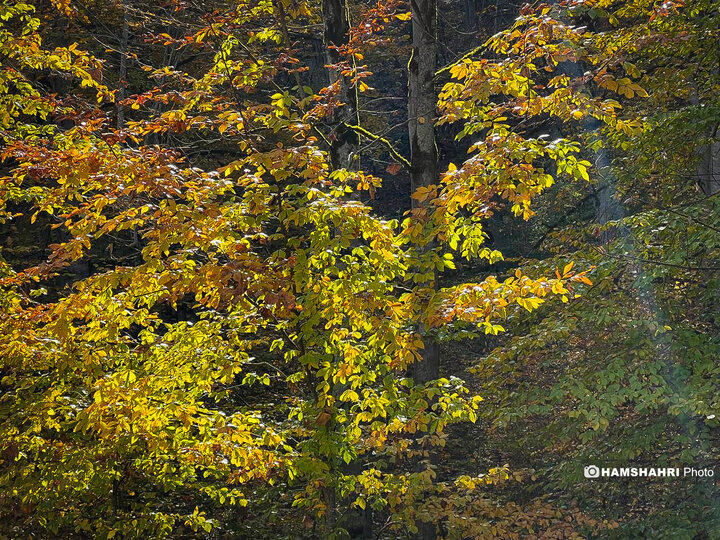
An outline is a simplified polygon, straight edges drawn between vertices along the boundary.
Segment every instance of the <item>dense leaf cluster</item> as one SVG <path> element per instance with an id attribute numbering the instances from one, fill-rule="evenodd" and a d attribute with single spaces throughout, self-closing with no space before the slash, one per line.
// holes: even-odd
<path id="1" fill-rule="evenodd" d="M 293 2 L 98 2 L 1 0 L 0 9 L 0 213 L 3 245 L 0 255 L 0 534 L 10 537 L 402 537 L 434 531 L 449 538 L 712 537 L 720 526 L 713 479 L 637 483 L 583 480 L 583 465 L 712 466 L 718 454 L 718 200 L 718 30 L 718 2 L 578 1 L 519 8 L 505 28 L 436 72 L 437 109 L 405 121 L 437 126 L 442 172 L 435 183 L 397 195 L 392 184 L 418 164 L 389 121 L 395 113 L 372 102 L 395 99 L 398 73 L 387 56 L 407 58 L 405 31 L 420 24 L 418 10 L 393 1 L 372 4 Z M 439 378 L 427 382 L 412 375 L 434 346 L 445 356 Z M 349 25 L 337 43 L 317 32 L 334 15 Z M 471 20 L 477 37 L 492 25 Z"/>

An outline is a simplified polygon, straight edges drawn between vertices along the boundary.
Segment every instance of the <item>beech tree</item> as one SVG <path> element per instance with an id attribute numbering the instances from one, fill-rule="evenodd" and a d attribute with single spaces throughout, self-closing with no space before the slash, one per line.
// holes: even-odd
<path id="1" fill-rule="evenodd" d="M 708 188 L 707 170 L 717 116 L 717 20 L 715 3 L 653 4 L 597 2 L 575 6 L 568 14 L 594 32 L 598 44 L 613 51 L 616 59 L 596 76 L 605 92 L 616 92 L 624 110 L 618 130 L 579 131 L 587 157 L 598 164 L 595 193 L 587 194 L 568 185 L 563 187 L 564 206 L 548 206 L 547 226 L 537 244 L 541 251 L 523 264 L 540 272 L 570 257 L 581 267 L 595 266 L 592 289 L 561 312 L 552 310 L 537 318 L 517 320 L 511 340 L 499 344 L 478 363 L 478 374 L 488 385 L 479 391 L 497 406 L 483 408 L 492 426 L 509 430 L 497 441 L 522 449 L 523 469 L 537 477 L 538 497 L 561 492 L 565 501 L 582 500 L 586 508 L 607 508 L 605 516 L 617 521 L 617 536 L 712 537 L 717 527 L 716 505 L 709 500 L 717 492 L 711 481 L 688 477 L 664 486 L 660 482 L 582 483 L 582 465 L 624 466 L 628 463 L 647 466 L 710 467 L 717 452 L 717 370 L 709 359 L 717 355 L 717 200 Z M 615 215 L 612 219 L 594 202 L 611 191 L 616 197 L 604 197 Z M 493 384 L 508 374 L 507 385 Z"/>
<path id="2" fill-rule="evenodd" d="M 701 178 L 717 127 L 717 3 L 663 4 L 593 0 L 521 8 L 502 30 L 454 51 L 442 37 L 448 18 L 434 1 L 324 2 L 97 2 L 5 0 L 0 5 L 0 212 L 3 234 L 1 267 L 0 532 L 10 537 L 342 537 L 503 538 L 629 534 L 710 534 L 715 518 L 666 521 L 679 506 L 657 485 L 642 502 L 626 501 L 616 485 L 582 484 L 582 488 L 614 502 L 603 509 L 578 487 L 583 465 L 596 460 L 661 459 L 660 452 L 683 463 L 706 462 L 716 449 L 717 255 L 716 201 Z M 503 256 L 498 221 L 523 228 L 524 255 Z M 701 502 L 687 515 L 700 516 L 717 490 L 703 483 L 681 488 Z M 611 220 L 579 215 L 599 196 L 621 211 Z M 476 20 L 456 3 L 473 36 L 500 23 L 498 14 Z M 474 376 L 448 360 L 461 346 L 472 350 Z M 484 437 L 458 440 L 456 429 L 472 429 Z M 623 517 L 651 505 L 645 522 Z M 475 450 L 492 455 L 493 463 L 468 459 Z"/>

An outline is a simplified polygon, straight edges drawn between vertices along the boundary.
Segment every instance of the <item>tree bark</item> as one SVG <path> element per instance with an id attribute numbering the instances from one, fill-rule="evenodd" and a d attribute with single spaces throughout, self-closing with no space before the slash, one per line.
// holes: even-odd
<path id="1" fill-rule="evenodd" d="M 408 67 L 408 84 L 409 92 L 408 103 L 409 135 L 411 154 L 411 189 L 414 193 L 418 188 L 436 184 L 438 176 L 438 154 L 435 137 L 436 95 L 434 84 L 437 54 L 437 0 L 412 0 L 412 52 Z M 414 364 L 413 377 L 418 385 L 439 378 L 439 349 L 437 343 L 428 335 L 423 325 L 419 325 L 418 330 L 423 337 L 425 344 L 421 361 Z M 436 536 L 435 523 L 422 522 L 417 524 L 419 530 L 418 537 L 424 540 L 433 540 Z M 415 209 L 425 203 L 413 199 L 412 204 Z M 437 289 L 437 275 L 432 284 Z"/>
<path id="2" fill-rule="evenodd" d="M 697 181 L 697 185 L 702 192 L 708 197 L 714 195 L 720 191 L 720 140 L 718 140 L 718 134 L 720 126 L 714 126 L 710 135 L 711 143 L 700 147 L 696 150 L 699 160 L 696 167 Z M 691 86 L 690 103 L 694 106 L 699 106 L 701 102 L 698 93 L 697 85 L 695 81 L 691 79 Z"/>
<path id="3" fill-rule="evenodd" d="M 438 153 L 435 138 L 435 118 L 437 98 L 434 87 L 434 74 L 436 70 L 436 0 L 419 0 L 412 3 L 412 24 L 413 44 L 412 55 L 408 65 L 409 101 L 409 132 L 411 152 L 411 191 L 415 192 L 419 188 L 436 184 L 438 176 Z M 436 344 L 428 343 L 424 352 L 423 361 L 415 365 L 414 376 L 417 383 L 424 383 L 437 378 L 439 371 L 439 356 Z M 426 203 L 412 199 L 413 208 L 419 207 Z"/>
<path id="4" fill-rule="evenodd" d="M 346 0 L 322 0 L 323 38 L 324 43 L 325 63 L 330 66 L 328 70 L 328 81 L 330 85 L 338 84 L 337 98 L 342 104 L 334 112 L 330 120 L 334 127 L 330 137 L 330 161 L 333 170 L 354 168 L 360 138 L 355 131 L 347 127 L 348 123 L 359 125 L 358 112 L 358 99 L 357 90 L 337 66 L 344 60 L 339 48 L 349 44 L 350 36 L 350 18 Z M 364 540 L 369 540 L 373 537 L 372 528 L 372 509 L 368 506 L 359 512 L 349 512 L 343 519 L 349 530 L 353 531 L 352 537 L 360 537 Z M 326 522 L 326 532 L 332 532 L 338 522 L 335 486 L 327 486 L 324 495 L 327 509 Z M 362 466 L 357 463 L 351 463 L 345 469 L 355 475 L 362 471 Z"/>
<path id="5" fill-rule="evenodd" d="M 435 137 L 435 128 L 434 124 L 437 98 L 434 87 L 434 74 L 436 70 L 437 45 L 436 41 L 437 23 L 436 13 L 437 7 L 436 0 L 418 0 L 412 2 L 412 53 L 408 66 L 409 106 L 409 133 L 411 152 L 411 188 L 413 192 L 420 187 L 432 185 L 436 182 L 438 173 L 438 155 Z M 413 207 L 417 207 L 420 203 L 413 199 Z"/>
<path id="6" fill-rule="evenodd" d="M 468 30 L 472 32 L 477 31 L 478 27 L 477 22 L 477 15 L 476 13 L 477 9 L 476 0 L 465 0 L 465 9 L 466 25 Z"/>
<path id="7" fill-rule="evenodd" d="M 710 144 L 700 148 L 699 152 L 701 156 L 700 161 L 697 166 L 698 185 L 703 193 L 709 197 L 714 195 L 720 192 L 720 142 L 713 142 Z"/>
<path id="8" fill-rule="evenodd" d="M 331 136 L 330 158 L 333 169 L 352 168 L 359 144 L 359 138 L 355 131 L 346 127 L 346 123 L 360 124 L 357 118 L 358 112 L 358 97 L 356 87 L 352 86 L 348 77 L 342 75 L 341 70 L 332 67 L 328 70 L 329 84 L 339 84 L 338 99 L 344 104 L 334 114 L 333 122 L 336 126 Z M 347 45 L 349 41 L 350 20 L 346 0 L 322 0 L 326 63 L 331 66 L 335 66 L 343 60 L 338 48 Z"/>
<path id="9" fill-rule="evenodd" d="M 127 72 L 128 43 L 129 39 L 129 29 L 127 9 L 123 5 L 123 21 L 122 34 L 120 42 L 120 56 L 119 75 L 118 96 L 117 119 L 117 128 L 120 129 L 124 128 L 125 122 L 125 106 L 119 103 L 126 98 Z"/>

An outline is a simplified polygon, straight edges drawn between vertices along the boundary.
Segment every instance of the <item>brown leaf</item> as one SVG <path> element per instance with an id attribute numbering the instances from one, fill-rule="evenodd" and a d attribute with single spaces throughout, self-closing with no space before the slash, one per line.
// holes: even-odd
<path id="1" fill-rule="evenodd" d="M 386 170 L 389 174 L 394 175 L 398 174 L 402 168 L 401 164 L 393 163 L 386 168 Z"/>

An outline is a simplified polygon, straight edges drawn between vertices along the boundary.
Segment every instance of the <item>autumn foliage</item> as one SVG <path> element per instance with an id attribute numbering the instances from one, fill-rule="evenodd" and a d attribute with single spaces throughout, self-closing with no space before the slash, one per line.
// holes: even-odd
<path id="1" fill-rule="evenodd" d="M 561 347 L 572 371 L 584 347 L 602 348 L 600 326 L 612 333 L 612 320 L 582 323 L 585 296 L 613 279 L 611 242 L 631 241 L 621 228 L 648 228 L 650 216 L 623 225 L 611 220 L 558 234 L 547 257 L 506 260 L 487 232 L 500 214 L 520 221 L 550 214 L 545 192 L 585 193 L 600 174 L 596 155 L 607 152 L 642 166 L 641 137 L 652 137 L 646 102 L 665 89 L 650 74 L 657 32 L 671 33 L 673 46 L 694 37 L 693 29 L 666 28 L 709 12 L 709 5 L 582 2 L 524 7 L 504 30 L 438 72 L 436 126 L 450 130 L 467 155 L 445 162 L 436 183 L 407 194 L 407 211 L 382 214 L 374 206 L 389 181 L 406 166 L 402 145 L 375 131 L 372 117 L 351 125 L 338 114 L 351 87 L 361 104 L 375 90 L 373 58 L 407 30 L 409 6 L 394 2 L 353 5 L 347 44 L 333 49 L 338 64 L 313 66 L 295 34 L 313 31 L 323 14 L 316 2 L 211 2 L 204 8 L 177 0 L 157 6 L 132 1 L 112 4 L 4 0 L 0 6 L 0 209 L 8 252 L 0 251 L 0 377 L 0 533 L 12 537 L 343 537 L 361 522 L 387 538 L 416 534 L 420 523 L 436 523 L 441 537 L 521 537 L 546 531 L 549 537 L 580 537 L 590 530 L 612 534 L 619 521 L 577 500 L 557 503 L 552 494 L 513 495 L 511 483 L 537 480 L 535 469 L 500 464 L 443 471 L 437 460 L 462 427 L 486 418 L 492 429 L 557 409 L 598 431 L 609 428 L 610 418 L 583 404 L 584 393 L 543 373 L 537 351 Z M 455 343 L 485 343 L 474 384 L 466 373 L 443 370 L 439 379 L 420 384 L 411 374 L 430 342 Z M 377 167 L 360 158 L 340 165 L 330 157 L 336 141 L 349 130 L 390 158 L 395 167 Z M 102 24 L 130 27 L 130 44 L 97 47 Z M 710 334 L 702 359 L 717 348 L 717 320 L 709 321 L 704 300 L 697 299 L 697 324 Z M 611 40 L 597 28 L 576 22 L 592 12 L 626 41 Z M 512 392 L 513 377 L 551 393 L 526 399 Z M 715 233 L 703 258 L 712 261 L 718 245 Z M 662 320 L 655 325 L 656 336 L 676 325 Z M 620 374 L 599 380 L 625 388 Z M 565 392 L 573 396 L 572 411 L 560 403 Z M 709 418 L 718 403 L 694 411 Z M 641 400 L 639 391 L 611 405 Z M 506 359 L 524 356 L 508 374 Z M 55 18 L 69 31 L 59 37 Z M 632 425 L 633 412 L 618 411 Z"/>

